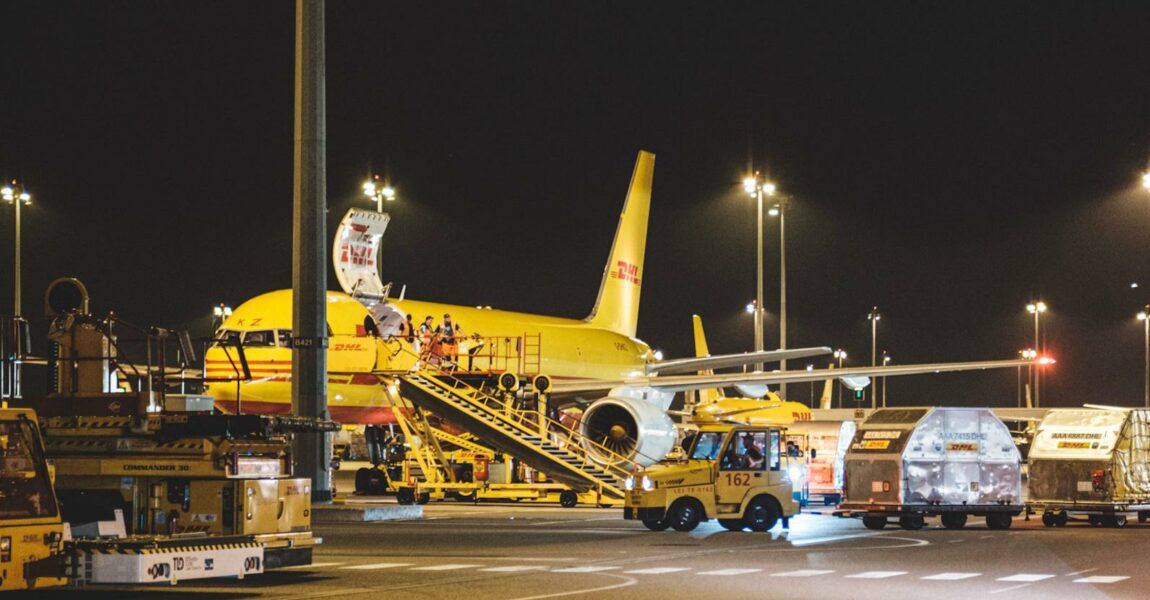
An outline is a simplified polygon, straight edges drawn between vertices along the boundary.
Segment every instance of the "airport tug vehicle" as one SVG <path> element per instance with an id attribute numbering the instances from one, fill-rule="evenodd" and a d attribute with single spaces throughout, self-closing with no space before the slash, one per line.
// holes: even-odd
<path id="1" fill-rule="evenodd" d="M 728 530 L 768 531 L 781 520 L 784 528 L 800 509 L 792 493 L 785 443 L 785 428 L 711 423 L 703 426 L 684 443 L 684 459 L 663 461 L 637 472 L 626 480 L 627 494 L 624 507 L 624 519 L 640 520 L 649 530 L 660 531 L 670 528 L 684 532 L 694 530 L 701 521 L 715 518 Z"/>
<path id="2" fill-rule="evenodd" d="M 845 497 L 836 516 L 861 517 L 867 529 L 882 529 L 893 517 L 903 529 L 916 530 L 923 528 L 926 516 L 940 516 L 944 528 L 963 529 L 969 516 L 984 516 L 990 529 L 1009 529 L 1013 518 L 1024 510 L 1021 500 L 1020 455 L 1007 427 L 987 408 L 934 408 L 878 409 L 858 428 L 845 459 Z"/>
<path id="3" fill-rule="evenodd" d="M 1050 411 L 1038 427 L 1029 455 L 1029 499 L 1032 510 L 1042 513 L 1042 522 L 1046 527 L 1066 526 L 1071 513 L 1085 515 L 1091 526 L 1124 527 L 1129 514 L 1135 514 L 1140 523 L 1150 520 L 1150 409 L 1068 409 Z"/>

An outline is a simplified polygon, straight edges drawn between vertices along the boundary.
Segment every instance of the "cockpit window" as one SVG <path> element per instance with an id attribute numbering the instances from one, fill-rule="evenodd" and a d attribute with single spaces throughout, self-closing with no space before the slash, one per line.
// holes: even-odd
<path id="1" fill-rule="evenodd" d="M 244 333 L 243 340 L 244 347 L 273 347 L 277 344 L 274 330 L 260 330 L 258 331 L 248 331 Z"/>
<path id="2" fill-rule="evenodd" d="M 222 329 L 217 331 L 214 337 L 213 345 L 218 346 L 222 345 L 227 346 L 234 346 L 239 344 L 240 338 L 241 336 L 239 331 Z"/>

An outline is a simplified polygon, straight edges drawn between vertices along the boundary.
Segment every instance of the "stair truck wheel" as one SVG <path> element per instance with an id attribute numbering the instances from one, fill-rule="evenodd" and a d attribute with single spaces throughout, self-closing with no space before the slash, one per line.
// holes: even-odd
<path id="1" fill-rule="evenodd" d="M 565 508 L 572 508 L 576 506 L 578 502 L 578 497 L 577 493 L 571 490 L 563 490 L 560 494 L 559 499 L 560 505 Z"/>
<path id="2" fill-rule="evenodd" d="M 775 526 L 781 517 L 781 509 L 775 499 L 769 496 L 758 496 L 750 502 L 745 512 L 743 520 L 747 527 L 756 532 L 766 532 Z"/>
<path id="3" fill-rule="evenodd" d="M 737 532 L 746 529 L 746 522 L 742 519 L 718 519 L 718 521 L 721 526 L 729 531 L 733 531 Z"/>
<path id="4" fill-rule="evenodd" d="M 956 513 L 945 513 L 941 515 L 941 522 L 946 529 L 963 529 L 967 521 L 968 517 L 966 513 L 954 512 Z"/>
<path id="5" fill-rule="evenodd" d="M 672 505 L 668 513 L 668 520 L 671 527 L 677 531 L 682 532 L 688 532 L 694 530 L 702 520 L 703 516 L 703 508 L 701 504 L 693 498 L 681 498 Z"/>
<path id="6" fill-rule="evenodd" d="M 354 491 L 359 494 L 365 494 L 368 490 L 367 478 L 369 477 L 369 472 L 373 470 L 365 467 L 357 469 L 355 476 L 355 482 Z"/>
<path id="7" fill-rule="evenodd" d="M 986 523 L 988 528 L 996 530 L 1005 530 L 1011 527 L 1013 517 L 1008 513 L 1001 512 L 997 513 L 991 513 L 986 516 Z"/>
<path id="8" fill-rule="evenodd" d="M 867 529 L 876 530 L 884 529 L 887 523 L 886 517 L 878 516 L 864 516 L 862 520 L 864 525 Z"/>
<path id="9" fill-rule="evenodd" d="M 900 527 L 905 530 L 909 530 L 913 531 L 922 529 L 925 525 L 925 521 L 922 515 L 908 515 L 900 517 L 899 522 Z"/>
<path id="10" fill-rule="evenodd" d="M 652 531 L 664 531 L 670 526 L 669 519 L 662 519 L 660 520 L 643 520 L 642 522 L 645 527 Z"/>
<path id="11" fill-rule="evenodd" d="M 397 490 L 396 495 L 397 503 L 401 505 L 411 505 L 415 504 L 415 493 L 413 488 L 404 487 Z"/>
<path id="12" fill-rule="evenodd" d="M 430 500 L 430 492 L 423 492 L 418 495 L 415 500 L 416 504 L 422 505 L 426 505 Z"/>

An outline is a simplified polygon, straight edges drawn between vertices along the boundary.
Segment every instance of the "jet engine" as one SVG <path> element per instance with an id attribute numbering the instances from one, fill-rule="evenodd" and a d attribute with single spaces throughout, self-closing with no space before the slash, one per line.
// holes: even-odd
<path id="1" fill-rule="evenodd" d="M 587 438 L 619 455 L 626 457 L 642 466 L 648 466 L 662 459 L 675 445 L 677 437 L 674 423 L 660 406 L 644 399 L 609 396 L 593 402 L 585 411 L 581 421 L 581 433 Z M 590 446 L 588 450 L 592 456 L 604 460 L 608 460 L 596 446 Z"/>

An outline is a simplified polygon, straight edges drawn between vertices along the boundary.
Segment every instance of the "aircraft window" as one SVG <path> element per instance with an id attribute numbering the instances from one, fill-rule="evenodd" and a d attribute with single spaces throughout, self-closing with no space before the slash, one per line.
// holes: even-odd
<path id="1" fill-rule="evenodd" d="M 763 470 L 766 464 L 764 453 L 767 447 L 767 431 L 744 431 L 735 433 L 721 461 L 721 469 L 740 470 Z M 777 432 L 772 432 L 772 439 L 775 447 L 772 453 L 772 470 L 777 470 L 778 456 L 778 441 Z"/>
<path id="2" fill-rule="evenodd" d="M 243 345 L 246 347 L 274 347 L 276 344 L 276 339 L 275 332 L 271 330 L 261 330 L 259 331 L 249 331 L 244 334 L 243 339 Z"/>
<path id="3" fill-rule="evenodd" d="M 278 347 L 291 348 L 292 346 L 292 338 L 290 330 L 277 330 L 276 333 L 278 340 Z"/>
<path id="4" fill-rule="evenodd" d="M 43 457 L 39 450 L 31 421 L 0 421 L 0 520 L 56 515 L 56 507 Z"/>
<path id="5" fill-rule="evenodd" d="M 215 333 L 213 345 L 218 346 L 222 345 L 233 346 L 238 345 L 240 340 L 240 332 L 233 330 L 220 330 Z"/>
<path id="6" fill-rule="evenodd" d="M 697 435 L 694 446 L 690 455 L 690 459 L 709 460 L 715 460 L 719 453 L 722 443 L 722 436 L 720 432 L 702 432 Z"/>

